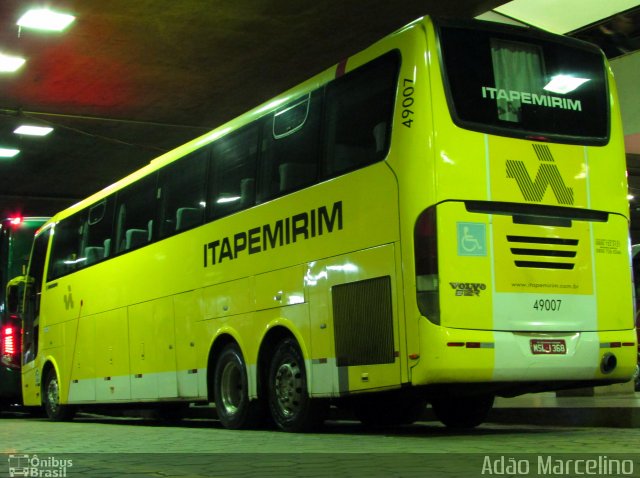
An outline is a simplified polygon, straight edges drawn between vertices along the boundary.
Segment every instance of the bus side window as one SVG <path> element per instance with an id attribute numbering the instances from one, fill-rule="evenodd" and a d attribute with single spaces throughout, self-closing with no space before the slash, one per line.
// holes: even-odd
<path id="1" fill-rule="evenodd" d="M 388 151 L 399 62 L 399 55 L 395 52 L 391 52 L 333 81 L 327 86 L 325 124 L 325 148 L 326 156 L 323 174 L 330 177 L 362 167 L 384 159 Z"/>
<path id="2" fill-rule="evenodd" d="M 90 207 L 89 206 L 84 234 L 83 249 L 83 254 L 86 259 L 84 265 L 88 266 L 101 261 L 110 256 L 110 249 L 108 246 L 112 232 L 113 220 L 114 197 L 109 197 Z"/>
<path id="3" fill-rule="evenodd" d="M 259 200 L 262 201 L 303 188 L 317 182 L 318 177 L 319 139 L 321 112 L 322 94 L 321 90 L 317 90 L 284 106 L 273 113 L 264 124 L 262 139 L 262 153 L 260 167 L 260 185 Z"/>
<path id="4" fill-rule="evenodd" d="M 152 241 L 154 234 L 154 226 L 156 211 L 156 175 L 152 174 L 127 187 L 117 194 L 117 212 L 115 238 L 116 253 L 120 253 L 140 247 Z"/>
<path id="5" fill-rule="evenodd" d="M 207 148 L 196 152 L 169 165 L 160 171 L 159 185 L 161 204 L 159 237 L 167 237 L 177 232 L 192 228 L 202 224 L 204 219 L 204 212 L 206 204 L 205 183 L 209 152 Z"/>
<path id="6" fill-rule="evenodd" d="M 242 129 L 222 138 L 212 144 L 212 165 L 209 178 L 210 189 L 209 206 L 209 219 L 215 219 L 255 205 L 255 181 L 258 140 L 258 124 L 252 124 Z"/>
<path id="7" fill-rule="evenodd" d="M 84 226 L 84 215 L 82 211 L 64 219 L 55 225 L 50 263 L 50 267 L 48 273 L 48 281 L 68 274 L 82 267 L 85 260 L 82 254 L 81 248 Z"/>

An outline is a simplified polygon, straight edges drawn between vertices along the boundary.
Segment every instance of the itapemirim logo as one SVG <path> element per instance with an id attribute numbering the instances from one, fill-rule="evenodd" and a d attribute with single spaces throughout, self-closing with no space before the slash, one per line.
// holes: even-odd
<path id="1" fill-rule="evenodd" d="M 541 202 L 548 187 L 550 186 L 558 203 L 566 205 L 574 205 L 574 192 L 572 188 L 566 186 L 558 168 L 551 153 L 548 145 L 538 145 L 534 144 L 533 147 L 537 157 L 541 163 L 533 181 L 523 161 L 507 160 L 506 165 L 507 178 L 515 180 L 525 200 L 535 202 Z"/>

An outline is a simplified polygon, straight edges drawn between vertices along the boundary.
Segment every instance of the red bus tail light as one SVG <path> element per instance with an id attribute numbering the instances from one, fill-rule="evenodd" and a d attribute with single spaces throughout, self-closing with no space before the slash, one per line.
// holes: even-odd
<path id="1" fill-rule="evenodd" d="M 20 362 L 20 339 L 18 326 L 4 325 L 0 333 L 0 359 L 3 365 L 13 368 L 19 368 Z"/>
<path id="2" fill-rule="evenodd" d="M 414 229 L 414 251 L 416 282 L 417 301 L 420 312 L 432 322 L 436 324 L 440 324 L 439 295 L 438 258 L 437 243 L 437 227 L 436 206 L 432 206 L 421 213 L 416 222 Z"/>

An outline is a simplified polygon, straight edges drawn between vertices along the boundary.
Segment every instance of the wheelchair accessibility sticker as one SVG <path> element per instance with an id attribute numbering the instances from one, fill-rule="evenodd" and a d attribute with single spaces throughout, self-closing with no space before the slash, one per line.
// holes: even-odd
<path id="1" fill-rule="evenodd" d="M 461 256 L 487 256 L 486 239 L 486 225 L 482 223 L 459 223 L 457 225 L 457 233 L 458 255 Z"/>

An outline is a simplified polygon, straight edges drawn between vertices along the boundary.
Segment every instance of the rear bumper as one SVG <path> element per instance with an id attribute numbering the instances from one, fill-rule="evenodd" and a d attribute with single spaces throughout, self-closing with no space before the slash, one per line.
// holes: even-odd
<path id="1" fill-rule="evenodd" d="M 420 361 L 412 370 L 411 379 L 413 385 L 450 384 L 463 383 L 507 383 L 520 382 L 548 384 L 551 390 L 551 382 L 589 382 L 606 384 L 631 380 L 636 364 L 636 340 L 634 330 L 598 332 L 579 332 L 563 333 L 492 331 L 447 328 L 435 325 L 422 317 L 420 321 L 421 347 Z M 532 344 L 536 339 L 563 343 L 565 353 L 535 353 Z M 603 358 L 615 356 L 615 367 L 609 370 L 603 369 Z"/>

